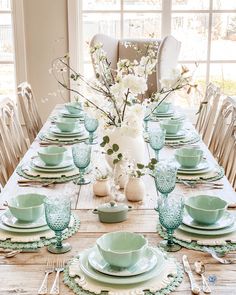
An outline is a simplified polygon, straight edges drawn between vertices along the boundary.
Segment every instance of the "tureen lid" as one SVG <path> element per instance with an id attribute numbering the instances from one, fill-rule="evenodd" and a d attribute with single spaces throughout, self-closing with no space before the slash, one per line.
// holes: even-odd
<path id="1" fill-rule="evenodd" d="M 110 201 L 109 203 L 105 203 L 99 206 L 98 206 L 97 210 L 100 212 L 108 212 L 106 213 L 110 212 L 111 213 L 124 211 L 128 211 L 130 207 L 128 205 L 121 203 L 123 204 L 118 204 L 114 201 Z"/>

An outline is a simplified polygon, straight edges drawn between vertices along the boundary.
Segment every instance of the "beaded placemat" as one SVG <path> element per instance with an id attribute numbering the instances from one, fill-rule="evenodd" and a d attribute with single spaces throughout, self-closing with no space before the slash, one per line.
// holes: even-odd
<path id="1" fill-rule="evenodd" d="M 15 249 L 35 249 L 50 245 L 51 244 L 56 242 L 55 233 L 51 230 L 50 229 L 45 231 L 33 233 L 26 233 L 28 234 L 10 232 L 0 229 L 0 247 L 2 248 Z M 64 240 L 70 237 L 75 234 L 78 230 L 80 226 L 80 221 L 78 217 L 74 214 L 72 214 L 71 222 L 68 228 L 64 231 L 63 232 L 62 236 L 63 240 Z"/>

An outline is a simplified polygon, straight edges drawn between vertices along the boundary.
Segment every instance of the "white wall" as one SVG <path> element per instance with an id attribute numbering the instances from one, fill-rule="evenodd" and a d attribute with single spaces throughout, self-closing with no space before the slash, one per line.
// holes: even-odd
<path id="1" fill-rule="evenodd" d="M 25 31 L 26 41 L 26 52 L 27 74 L 28 82 L 31 84 L 36 97 L 40 115 L 44 122 L 53 108 L 58 103 L 64 102 L 63 101 L 59 94 L 57 97 L 51 96 L 48 94 L 58 91 L 58 85 L 53 76 L 49 74 L 49 69 L 51 66 L 51 62 L 55 57 L 63 55 L 68 52 L 68 40 L 67 17 L 67 0 L 23 0 L 24 10 Z M 48 98 L 48 101 L 44 102 L 42 101 Z"/>

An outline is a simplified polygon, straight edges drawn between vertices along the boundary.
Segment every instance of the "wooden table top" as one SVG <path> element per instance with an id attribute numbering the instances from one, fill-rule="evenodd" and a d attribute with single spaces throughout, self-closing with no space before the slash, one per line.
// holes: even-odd
<path id="1" fill-rule="evenodd" d="M 0 198 L 0 205 L 2 210 L 4 201 L 17 194 L 32 192 L 42 193 L 48 196 L 62 195 L 66 195 L 72 199 L 72 208 L 77 214 L 82 222 L 79 231 L 75 235 L 68 239 L 72 247 L 71 251 L 63 255 L 64 259 L 68 260 L 74 256 L 80 251 L 93 246 L 97 238 L 104 233 L 112 231 L 123 230 L 143 233 L 151 245 L 157 245 L 161 240 L 156 231 L 156 226 L 158 218 L 156 211 L 153 209 L 157 202 L 158 195 L 156 191 L 153 179 L 145 175 L 144 180 L 147 192 L 144 200 L 140 203 L 132 203 L 126 202 L 134 208 L 129 213 L 128 218 L 125 222 L 114 224 L 103 224 L 98 221 L 98 216 L 92 213 L 92 209 L 102 203 L 109 201 L 110 197 L 94 197 L 92 190 L 92 184 L 82 186 L 78 186 L 70 182 L 62 184 L 57 184 L 53 187 L 44 188 L 26 187 L 18 187 L 17 180 L 21 178 L 15 171 L 5 186 Z M 15 294 L 30 295 L 37 294 L 37 291 L 43 279 L 46 262 L 48 258 L 57 259 L 57 256 L 49 253 L 45 247 L 36 253 L 20 253 L 16 257 L 5 259 L 0 257 L 0 295 Z M 212 286 L 212 294 L 219 295 L 236 294 L 236 281 L 235 276 L 236 264 L 224 265 L 220 264 L 208 254 L 183 248 L 178 252 L 170 255 L 176 257 L 178 261 L 182 261 L 182 257 L 185 253 L 188 257 L 193 271 L 193 263 L 197 260 L 202 260 L 206 265 L 206 277 L 213 274 L 217 276 L 216 284 Z M 192 195 L 201 193 L 220 196 L 232 204 L 236 202 L 236 195 L 225 176 L 220 182 L 224 184 L 224 189 L 210 190 L 200 187 L 188 189 L 182 184 L 177 184 L 175 191 L 182 193 L 186 198 Z M 188 277 L 184 274 L 184 279 L 181 285 L 171 294 L 179 294 L 183 295 L 191 294 Z M 37 137 L 23 159 L 25 162 L 34 155 L 39 147 L 40 140 Z M 174 149 L 165 147 L 161 152 L 161 158 L 169 157 L 174 153 Z M 63 284 L 61 275 L 60 286 L 61 294 L 65 295 L 74 294 Z M 199 143 L 204 150 L 205 154 L 210 161 L 215 161 L 210 153 L 202 142 Z M 55 275 L 49 275 L 49 285 L 51 285 Z M 200 283 L 201 281 L 200 276 L 194 273 L 195 279 Z M 51 122 L 47 121 L 43 128 L 45 131 Z M 147 145 L 147 156 L 152 154 Z"/>

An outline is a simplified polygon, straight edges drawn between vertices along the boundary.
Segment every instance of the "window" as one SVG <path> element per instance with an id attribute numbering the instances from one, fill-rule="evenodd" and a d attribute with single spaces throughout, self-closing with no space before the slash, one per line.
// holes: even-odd
<path id="1" fill-rule="evenodd" d="M 220 86 L 227 95 L 236 94 L 236 1 L 228 0 L 79 0 L 75 0 L 79 5 L 78 14 L 79 24 L 78 28 L 80 71 L 83 71 L 86 76 L 92 75 L 92 68 L 88 48 L 88 44 L 92 36 L 97 33 L 104 33 L 118 38 L 147 37 L 152 33 L 154 38 L 162 38 L 167 35 L 172 34 L 182 42 L 181 50 L 180 63 L 185 64 L 190 68 L 195 68 L 195 61 L 199 64 L 196 74 L 198 83 L 204 87 L 210 81 L 214 82 Z M 70 11 L 70 8 L 68 13 L 72 13 L 76 10 Z"/>
<path id="2" fill-rule="evenodd" d="M 5 95 L 7 96 L 15 94 L 15 78 L 14 57 L 13 34 L 12 16 L 11 5 L 11 0 L 0 0 L 0 95 Z"/>

